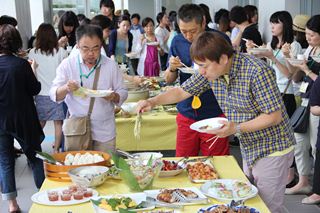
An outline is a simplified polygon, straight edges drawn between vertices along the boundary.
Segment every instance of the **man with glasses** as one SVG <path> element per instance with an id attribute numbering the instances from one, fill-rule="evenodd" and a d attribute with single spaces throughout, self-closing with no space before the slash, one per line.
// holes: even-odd
<path id="1" fill-rule="evenodd" d="M 110 95 L 95 98 L 93 109 L 90 117 L 91 121 L 91 128 L 93 144 L 93 150 L 97 150 L 106 151 L 115 149 L 115 128 L 114 105 L 120 105 L 127 99 L 127 91 L 124 86 L 121 72 L 118 69 L 118 65 L 108 57 L 101 55 L 101 50 L 103 39 L 103 34 L 100 27 L 92 25 L 83 25 L 78 28 L 76 32 L 77 46 L 80 51 L 78 54 L 68 57 L 61 63 L 57 69 L 57 74 L 50 91 L 50 96 L 53 101 L 60 102 L 64 101 L 67 104 L 70 117 L 83 117 L 87 115 L 90 101 L 90 97 L 84 96 L 76 90 L 82 87 L 92 89 L 96 72 L 100 67 L 100 74 L 97 83 L 97 90 L 106 90 L 110 89 L 113 91 Z"/>
<path id="2" fill-rule="evenodd" d="M 225 155 L 229 154 L 229 146 L 227 138 L 219 138 L 217 142 L 211 147 L 206 141 L 212 137 L 212 135 L 191 130 L 189 126 L 195 122 L 204 119 L 216 117 L 224 117 L 224 116 L 211 90 L 208 90 L 199 96 L 201 103 L 201 108 L 192 107 L 192 102 L 195 97 L 191 97 L 178 103 L 177 108 L 179 112 L 176 119 L 177 123 L 176 155 L 177 156 L 198 156 L 200 150 L 202 155 L 210 156 L 215 155 Z M 204 13 L 198 5 L 194 4 L 186 4 L 181 6 L 178 12 L 178 23 L 181 33 L 177 35 L 173 38 L 169 52 L 169 65 L 165 73 L 165 78 L 168 83 L 172 83 L 179 77 L 181 84 L 189 78 L 191 77 L 191 74 L 185 73 L 179 70 L 184 64 L 190 67 L 194 65 L 190 56 L 190 47 L 194 39 L 201 33 L 205 31 L 206 22 L 204 17 Z M 221 33 L 226 39 L 230 42 L 229 38 L 225 34 Z"/>

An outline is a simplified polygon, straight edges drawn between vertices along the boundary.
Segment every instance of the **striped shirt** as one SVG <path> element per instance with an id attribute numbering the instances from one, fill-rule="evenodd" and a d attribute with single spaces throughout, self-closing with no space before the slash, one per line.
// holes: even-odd
<path id="1" fill-rule="evenodd" d="M 198 95 L 205 91 L 211 87 L 218 102 L 222 110 L 230 121 L 237 123 L 245 122 L 253 119 L 257 117 L 261 114 L 269 114 L 273 112 L 281 110 L 283 120 L 279 124 L 258 131 L 242 133 L 239 139 L 240 141 L 242 155 L 249 167 L 252 167 L 256 161 L 269 155 L 275 152 L 284 150 L 295 144 L 295 139 L 279 90 L 276 83 L 276 77 L 273 69 L 260 60 L 249 55 L 241 53 L 234 53 L 232 60 L 232 64 L 228 76 L 222 76 L 210 83 L 207 79 L 202 78 L 199 74 L 195 74 L 190 78 L 181 86 L 183 90 L 193 95 Z"/>

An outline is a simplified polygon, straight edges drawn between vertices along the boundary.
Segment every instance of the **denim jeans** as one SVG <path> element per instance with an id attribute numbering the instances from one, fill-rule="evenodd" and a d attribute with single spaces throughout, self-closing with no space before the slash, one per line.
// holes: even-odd
<path id="1" fill-rule="evenodd" d="M 0 178 L 1 182 L 2 200 L 11 200 L 17 197 L 16 185 L 15 180 L 15 164 L 14 141 L 14 135 L 0 129 Z M 30 151 L 27 153 L 25 153 L 32 167 L 34 180 L 37 188 L 40 188 L 45 178 L 44 174 L 43 165 L 43 161 L 35 157 L 35 151 L 41 151 L 41 146 L 39 145 L 35 146 L 35 150 Z M 18 141 L 22 148 L 24 147 L 24 143 L 18 140 Z"/>

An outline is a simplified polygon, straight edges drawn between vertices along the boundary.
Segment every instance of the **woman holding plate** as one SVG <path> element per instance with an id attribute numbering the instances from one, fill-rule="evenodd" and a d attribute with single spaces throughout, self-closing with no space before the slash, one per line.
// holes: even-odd
<path id="1" fill-rule="evenodd" d="M 142 25 L 144 29 L 145 33 L 142 36 L 137 48 L 140 50 L 140 58 L 137 71 L 140 76 L 159 76 L 160 70 L 160 57 L 159 53 L 163 53 L 163 50 L 161 48 L 162 40 L 154 34 L 154 22 L 151 18 L 147 17 L 142 21 Z M 148 45 L 150 44 L 147 44 L 152 42 L 158 45 Z"/>

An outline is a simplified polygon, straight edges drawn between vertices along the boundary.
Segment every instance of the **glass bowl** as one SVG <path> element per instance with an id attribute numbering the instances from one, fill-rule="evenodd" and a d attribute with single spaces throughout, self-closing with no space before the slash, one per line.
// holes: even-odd
<path id="1" fill-rule="evenodd" d="M 140 159 L 134 160 L 132 159 L 125 163 L 127 163 L 128 167 L 119 169 L 120 173 L 120 176 L 128 186 L 129 187 L 131 191 L 143 191 L 147 189 L 151 189 L 155 178 L 158 177 L 163 164 L 160 160 L 155 160 L 150 163 L 149 164 L 144 161 L 138 160 Z"/>

